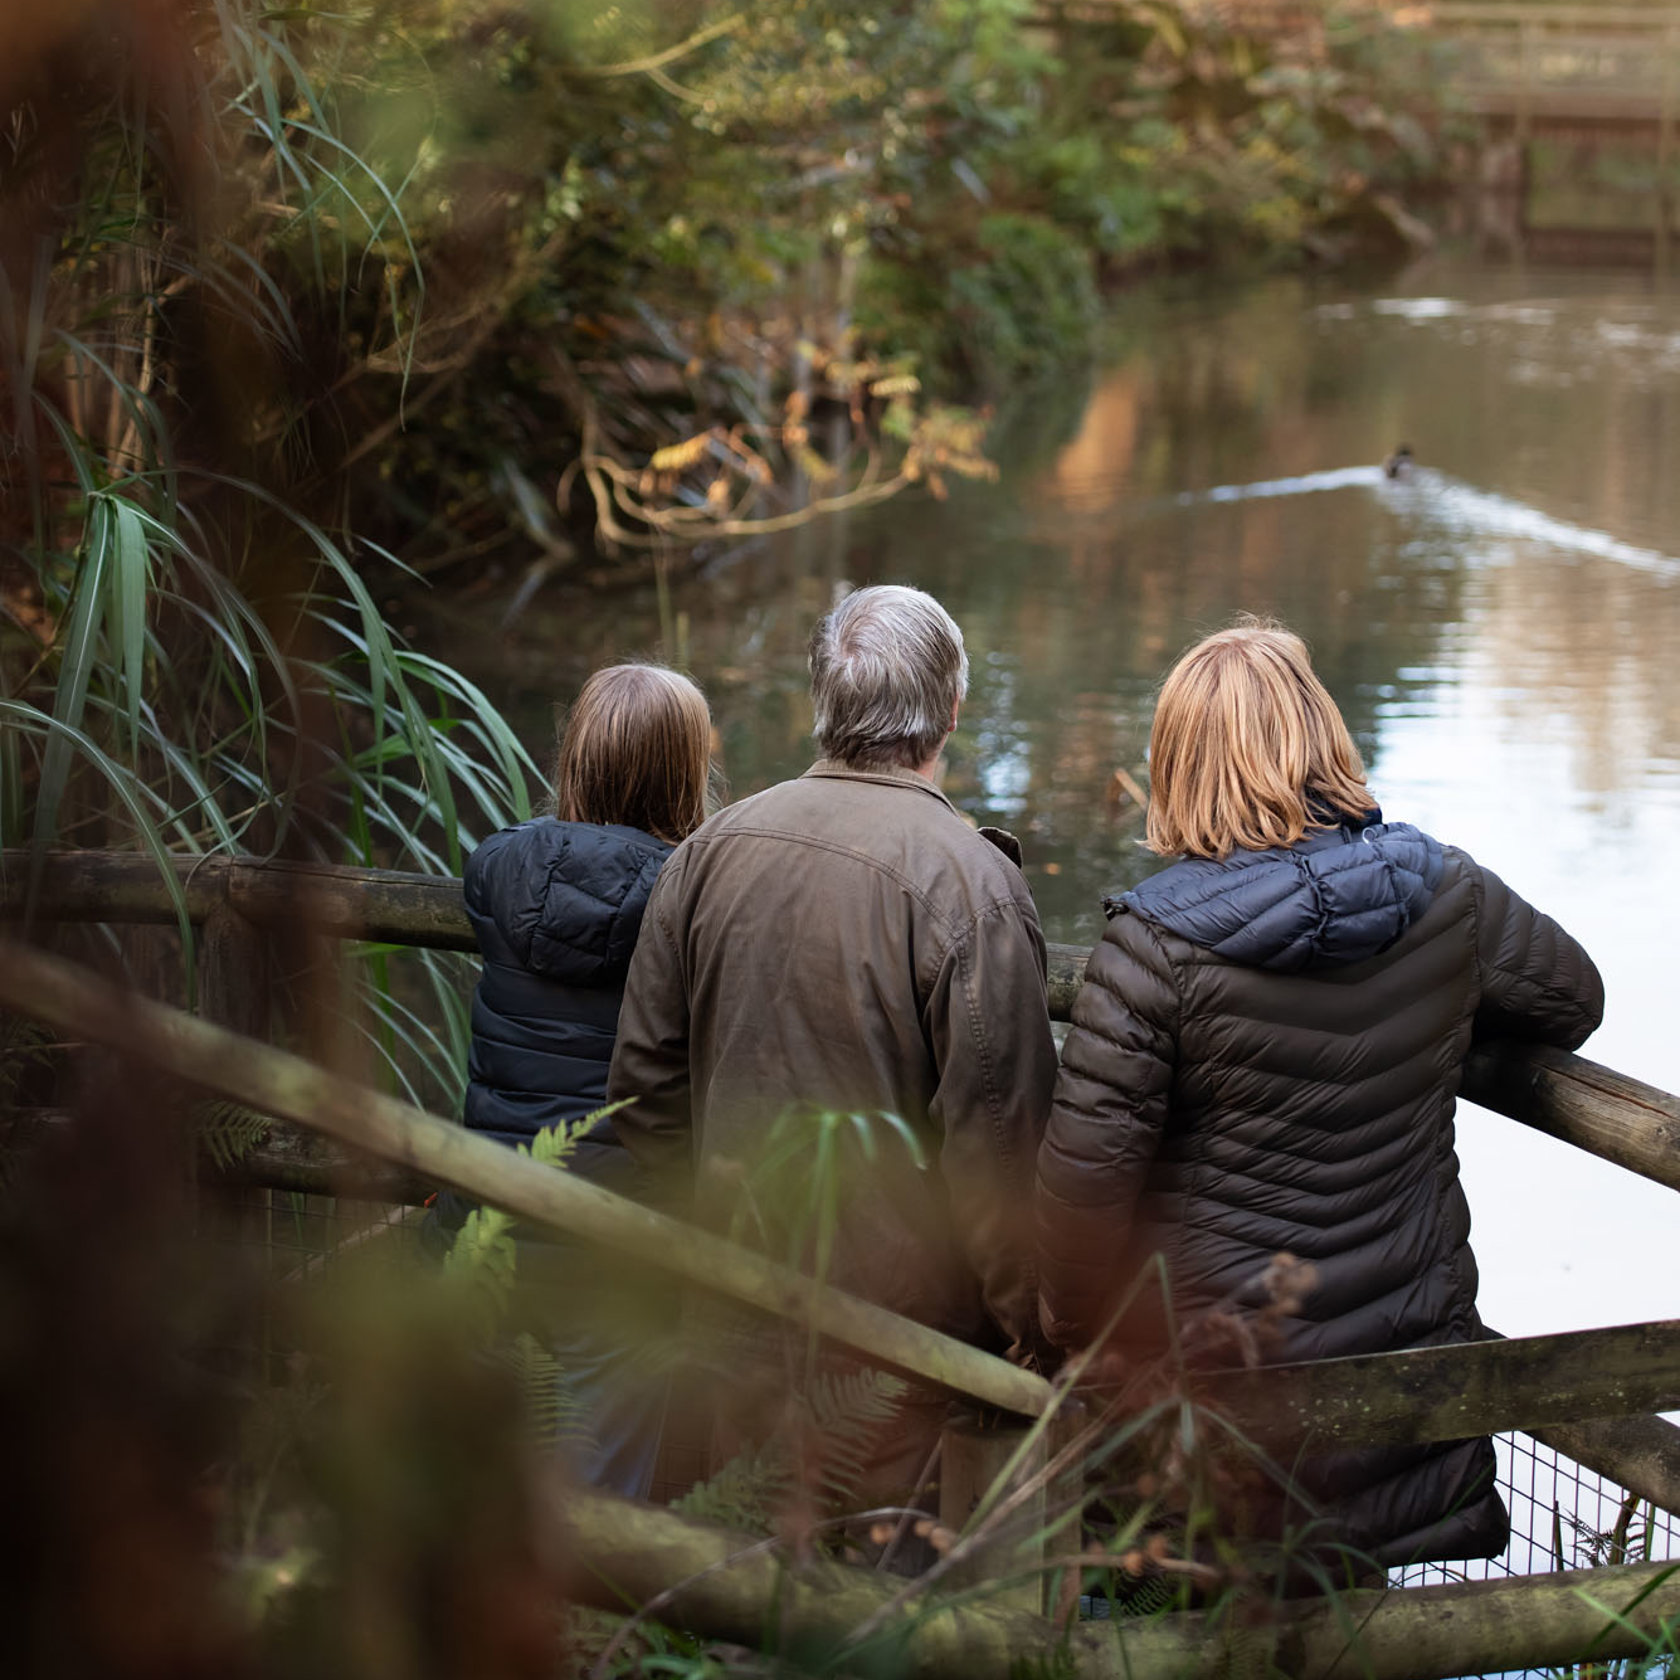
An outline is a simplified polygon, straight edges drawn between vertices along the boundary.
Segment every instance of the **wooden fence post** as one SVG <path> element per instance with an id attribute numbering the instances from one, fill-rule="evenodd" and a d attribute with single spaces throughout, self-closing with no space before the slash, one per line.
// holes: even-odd
<path id="1" fill-rule="evenodd" d="M 213 909 L 204 922 L 198 944 L 197 976 L 200 1017 L 247 1037 L 267 1040 L 269 1023 L 269 994 L 266 944 L 258 928 L 226 904 Z"/>
<path id="2" fill-rule="evenodd" d="M 983 1422 L 971 1416 L 947 1423 L 941 1437 L 939 1522 L 955 1533 L 964 1529 L 1029 1436 L 1025 1426 Z M 1048 1573 L 1042 1569 L 1046 1549 L 1041 1534 L 1047 1516 L 1047 1489 L 1040 1487 L 1001 1528 L 998 1543 L 979 1552 L 974 1559 L 952 1573 L 959 1583 L 975 1583 L 992 1577 L 1037 1568 L 1039 1572 L 1011 1582 L 989 1598 L 998 1608 L 1040 1612 Z M 1011 1475 L 1007 1492 L 1042 1472 L 1046 1466 L 1049 1432 L 1042 1429 Z"/>

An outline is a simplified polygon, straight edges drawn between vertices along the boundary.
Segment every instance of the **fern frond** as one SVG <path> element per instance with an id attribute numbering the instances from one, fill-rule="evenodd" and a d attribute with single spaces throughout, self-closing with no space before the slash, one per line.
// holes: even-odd
<path id="1" fill-rule="evenodd" d="M 896 1375 L 868 1368 L 821 1372 L 799 1401 L 818 1448 L 815 1490 L 828 1510 L 837 1514 L 854 1505 L 872 1456 L 882 1436 L 896 1418 L 907 1385 Z M 680 1513 L 750 1533 L 771 1533 L 776 1509 L 791 1499 L 798 1474 L 788 1435 L 782 1434 L 742 1452 L 672 1506 Z"/>
<path id="2" fill-rule="evenodd" d="M 809 1404 L 814 1423 L 825 1431 L 847 1431 L 886 1424 L 895 1417 L 907 1388 L 905 1381 L 892 1373 L 868 1367 L 820 1373 L 812 1383 Z"/>
<path id="3" fill-rule="evenodd" d="M 679 1514 L 743 1532 L 767 1535 L 772 1531 L 774 1510 L 792 1493 L 792 1475 L 786 1452 L 779 1442 L 746 1449 L 727 1462 L 717 1473 L 671 1504 Z"/>
<path id="4" fill-rule="evenodd" d="M 1178 1588 L 1171 1578 L 1158 1574 L 1134 1583 L 1128 1582 L 1116 1596 L 1113 1603 L 1114 1615 L 1127 1618 L 1150 1618 L 1172 1609 L 1177 1601 Z"/>
<path id="5" fill-rule="evenodd" d="M 491 1327 L 504 1314 L 512 1298 L 517 1260 L 514 1217 L 499 1209 L 478 1206 L 469 1214 L 459 1231 L 444 1264 L 445 1275 L 468 1282 L 483 1291 L 490 1311 Z M 564 1170 L 580 1142 L 598 1121 L 625 1105 L 621 1102 L 605 1106 L 579 1118 L 541 1130 L 526 1144 L 518 1144 L 518 1152 L 544 1165 Z"/>
<path id="6" fill-rule="evenodd" d="M 871 1458 L 885 1432 L 897 1418 L 907 1385 L 900 1377 L 870 1367 L 820 1373 L 813 1382 L 806 1404 L 822 1448 L 821 1491 L 826 1501 L 838 1510 L 854 1503 Z"/>
<path id="7" fill-rule="evenodd" d="M 528 1144 L 518 1144 L 518 1151 L 545 1165 L 564 1169 L 580 1143 L 597 1122 L 624 1108 L 632 1099 L 624 1099 L 603 1106 L 577 1119 L 540 1130 Z"/>
<path id="8" fill-rule="evenodd" d="M 523 1415 L 534 1446 L 548 1449 L 566 1441 L 590 1450 L 596 1445 L 588 1406 L 568 1384 L 564 1365 L 529 1332 L 522 1332 L 498 1351 L 498 1356 L 514 1375 L 521 1393 Z"/>
<path id="9" fill-rule="evenodd" d="M 14 1102 L 25 1071 L 30 1068 L 44 1066 L 48 1063 L 57 1041 L 53 1030 L 41 1023 L 22 1016 L 0 1013 L 0 1111 L 10 1108 Z"/>
<path id="10" fill-rule="evenodd" d="M 514 1223 L 512 1216 L 495 1208 L 477 1207 L 468 1215 L 442 1265 L 445 1275 L 482 1291 L 492 1323 L 501 1317 L 512 1299 L 518 1251 L 512 1234 Z"/>
<path id="11" fill-rule="evenodd" d="M 267 1139 L 273 1124 L 272 1118 L 238 1103 L 216 1100 L 195 1105 L 194 1114 L 201 1144 L 219 1169 L 229 1170 Z"/>

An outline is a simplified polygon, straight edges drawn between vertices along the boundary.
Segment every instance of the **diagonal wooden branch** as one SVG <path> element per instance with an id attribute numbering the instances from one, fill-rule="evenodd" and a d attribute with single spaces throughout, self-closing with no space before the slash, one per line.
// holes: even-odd
<path id="1" fill-rule="evenodd" d="M 817 1331 L 890 1367 L 1010 1411 L 1034 1416 L 1050 1402 L 1051 1386 L 1045 1379 L 954 1339 L 825 1285 L 711 1234 L 642 1206 L 292 1055 L 119 989 L 84 968 L 24 947 L 0 943 L 0 1005 L 123 1052 L 199 1087 L 316 1131 L 538 1224 L 568 1232 L 617 1253 L 666 1267 L 692 1282 Z"/>
<path id="2" fill-rule="evenodd" d="M 1017 1414 L 1038 1417 L 1053 1405 L 1056 1389 L 1042 1377 L 808 1278 L 722 1239 L 567 1175 L 287 1053 L 113 987 L 84 969 L 25 947 L 0 944 L 0 1005 L 127 1053 L 182 1079 L 324 1135 L 519 1216 L 669 1269 L 688 1280 L 826 1335 L 875 1361 Z M 1312 1448 L 1379 1441 L 1428 1441 L 1680 1407 L 1680 1320 L 1198 1376 L 1191 1393 L 1261 1445 L 1306 1441 Z"/>
<path id="3" fill-rule="evenodd" d="M 702 28 L 671 47 L 645 57 L 589 69 L 583 73 L 598 78 L 609 78 L 650 73 L 679 60 L 707 43 L 739 30 L 746 21 L 744 14 L 735 14 Z"/>

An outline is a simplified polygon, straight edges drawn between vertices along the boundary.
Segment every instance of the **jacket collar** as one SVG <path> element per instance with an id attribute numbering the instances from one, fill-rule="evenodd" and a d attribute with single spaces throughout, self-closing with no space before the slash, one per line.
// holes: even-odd
<path id="1" fill-rule="evenodd" d="M 1356 963 L 1386 950 L 1429 908 L 1443 875 L 1444 859 L 1439 842 L 1409 825 L 1369 823 L 1355 817 L 1334 828 L 1311 830 L 1291 846 L 1237 851 L 1222 859 L 1183 858 L 1104 906 L 1111 916 L 1124 907 L 1194 944 L 1242 966 L 1292 972 L 1323 962 Z"/>
<path id="2" fill-rule="evenodd" d="M 926 778 L 909 769 L 895 766 L 883 766 L 864 769 L 855 768 L 836 760 L 824 758 L 819 760 L 806 771 L 801 779 L 815 778 L 859 781 L 889 786 L 899 786 L 931 796 L 956 814 L 956 808 L 943 792 Z"/>

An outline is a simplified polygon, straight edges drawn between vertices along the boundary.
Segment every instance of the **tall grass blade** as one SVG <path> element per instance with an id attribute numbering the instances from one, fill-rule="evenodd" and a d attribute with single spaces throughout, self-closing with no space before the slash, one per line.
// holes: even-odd
<path id="1" fill-rule="evenodd" d="M 130 751 L 138 757 L 146 649 L 147 604 L 151 583 L 150 554 L 144 528 L 132 506 L 120 497 L 101 498 L 107 519 L 114 516 L 115 530 L 112 548 L 116 574 L 116 587 L 113 600 L 121 650 L 121 665 Z"/>
<path id="2" fill-rule="evenodd" d="M 0 717 L 9 717 L 20 729 L 45 735 L 50 755 L 54 743 L 62 743 L 66 755 L 78 752 L 99 772 L 130 816 L 136 837 L 158 867 L 174 906 L 184 954 L 190 954 L 193 947 L 192 927 L 185 895 L 161 834 L 146 806 L 147 791 L 129 771 L 108 756 L 83 731 L 18 700 L 0 700 Z M 193 964 L 187 963 L 189 1007 L 192 1001 Z M 32 866 L 38 870 L 45 858 L 38 852 Z"/>
<path id="3" fill-rule="evenodd" d="M 48 737 L 36 794 L 34 840 L 38 849 L 58 837 L 60 810 L 79 736 L 88 689 L 99 655 L 98 642 L 103 616 L 105 578 L 111 561 L 112 522 L 97 507 L 88 527 L 88 541 L 74 580 L 69 622 L 57 676 L 52 715 L 53 729 Z"/>

